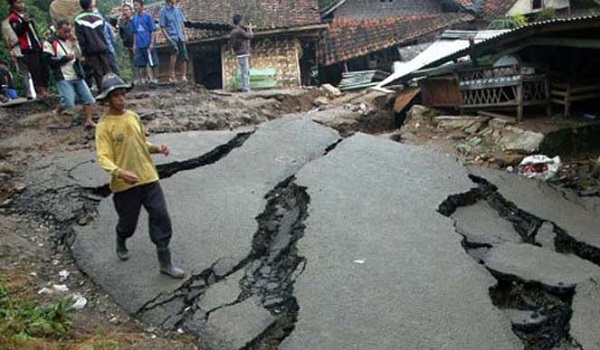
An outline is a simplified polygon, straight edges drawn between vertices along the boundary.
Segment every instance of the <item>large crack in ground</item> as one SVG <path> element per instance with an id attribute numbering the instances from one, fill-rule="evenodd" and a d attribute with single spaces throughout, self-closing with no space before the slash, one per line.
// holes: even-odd
<path id="1" fill-rule="evenodd" d="M 5 206 L 8 213 L 33 217 L 53 224 L 56 228 L 52 238 L 57 245 L 70 246 L 73 242 L 75 235 L 74 225 L 88 225 L 97 214 L 97 209 L 101 201 L 111 194 L 107 184 L 96 187 L 81 187 L 71 174 L 73 170 L 88 162 L 81 162 L 68 169 L 64 169 L 64 174 L 54 174 L 52 179 L 40 179 L 39 185 L 29 187 L 22 193 Z M 256 130 L 239 133 L 228 142 L 218 146 L 207 153 L 191 159 L 162 164 L 157 166 L 157 170 L 161 179 L 168 178 L 181 171 L 190 170 L 215 163 L 226 157 L 231 151 L 242 146 Z M 97 171 L 102 171 L 99 167 Z"/>
<path id="2" fill-rule="evenodd" d="M 294 283 L 304 270 L 306 263 L 305 259 L 297 254 L 296 242 L 304 235 L 304 222 L 308 215 L 308 206 L 310 199 L 305 188 L 295 184 L 293 176 L 280 183 L 265 196 L 267 203 L 265 210 L 257 217 L 258 229 L 253 238 L 251 251 L 247 257 L 224 272 L 218 261 L 210 267 L 198 273 L 193 274 L 183 285 L 171 294 L 159 296 L 142 307 L 137 313 L 141 315 L 171 303 L 182 307 L 175 317 L 168 317 L 161 323 L 164 328 L 173 329 L 181 327 L 190 328 L 190 321 L 201 319 L 208 323 L 212 314 L 218 310 L 238 304 L 252 297 L 259 298 L 262 306 L 272 314 L 276 320 L 257 336 L 247 342 L 241 349 L 246 350 L 258 350 L 277 349 L 278 345 L 292 332 L 298 315 L 299 307 L 293 292 Z M 234 302 L 224 304 L 210 310 L 203 310 L 200 304 L 208 289 L 243 270 L 243 276 L 239 282 L 239 294 Z"/>
<path id="3" fill-rule="evenodd" d="M 526 280 L 520 277 L 493 270 L 485 266 L 498 282 L 489 292 L 494 305 L 505 312 L 511 320 L 514 333 L 522 340 L 526 350 L 541 350 L 556 349 L 567 344 L 572 348 L 581 348 L 569 334 L 569 322 L 573 313 L 572 306 L 576 286 L 552 287 L 534 281 Z M 500 194 L 497 187 L 482 177 L 469 175 L 469 178 L 478 186 L 467 192 L 450 196 L 439 206 L 438 211 L 445 216 L 451 217 L 459 208 L 473 205 L 479 202 L 487 202 L 501 218 L 511 223 L 524 244 L 543 246 L 556 252 L 572 254 L 596 264 L 600 264 L 600 249 L 578 241 L 554 223 L 535 216 L 521 209 Z M 469 255 L 480 263 L 484 263 L 482 257 L 486 255 L 494 245 L 471 242 L 467 236 L 457 230 L 463 237 L 462 246 Z M 541 238 L 543 230 L 551 232 L 553 238 Z"/>

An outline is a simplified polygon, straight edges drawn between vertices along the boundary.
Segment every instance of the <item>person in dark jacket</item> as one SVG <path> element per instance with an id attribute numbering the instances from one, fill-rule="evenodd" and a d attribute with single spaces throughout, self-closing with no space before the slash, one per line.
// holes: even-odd
<path id="1" fill-rule="evenodd" d="M 131 29 L 132 21 L 133 9 L 131 5 L 126 3 L 121 8 L 122 12 L 122 16 L 120 20 L 118 25 L 119 35 L 128 54 L 130 63 L 134 73 L 134 80 L 136 80 L 137 73 L 134 67 L 134 61 L 133 40 L 132 27 Z"/>
<path id="2" fill-rule="evenodd" d="M 73 39 L 71 26 L 67 21 L 61 20 L 56 23 L 56 33 L 49 38 L 44 44 L 44 58 L 57 82 L 57 86 L 63 103 L 63 107 L 68 110 L 74 108 L 76 96 L 82 101 L 85 120 L 83 128 L 90 128 L 96 126 L 92 119 L 93 107 L 95 100 L 84 78 L 83 70 L 79 60 L 81 53 L 76 40 Z"/>
<path id="3" fill-rule="evenodd" d="M 101 87 L 102 76 L 112 72 L 110 66 L 109 49 L 105 34 L 105 30 L 106 22 L 101 16 L 94 12 L 95 6 L 95 0 L 79 0 L 81 6 L 83 10 L 75 19 L 75 30 L 79 45 L 86 63 L 93 70 L 93 77 L 99 91 Z"/>
<path id="4" fill-rule="evenodd" d="M 29 14 L 24 13 L 25 7 L 24 0 L 8 0 L 10 8 L 9 21 L 10 26 L 14 31 L 18 38 L 21 51 L 30 74 L 35 88 L 39 96 L 44 98 L 49 95 L 47 91 L 48 85 L 48 72 L 42 64 L 42 46 L 35 30 L 35 25 L 32 18 Z"/>
<path id="5" fill-rule="evenodd" d="M 242 19 L 242 15 L 237 14 L 232 17 L 234 27 L 230 34 L 231 45 L 238 60 L 241 78 L 242 91 L 246 92 L 250 91 L 249 75 L 250 65 L 249 67 L 250 47 L 250 41 L 253 37 L 253 27 L 250 23 L 246 26 L 241 25 Z"/>

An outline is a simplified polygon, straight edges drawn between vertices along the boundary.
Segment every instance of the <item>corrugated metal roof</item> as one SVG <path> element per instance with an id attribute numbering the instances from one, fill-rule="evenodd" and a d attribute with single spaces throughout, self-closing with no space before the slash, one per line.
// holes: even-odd
<path id="1" fill-rule="evenodd" d="M 410 61 L 400 65 L 399 69 L 383 81 L 376 86 L 382 87 L 400 79 L 426 66 L 430 65 L 430 63 L 438 60 L 442 57 L 446 57 L 469 47 L 469 39 L 473 39 L 475 43 L 487 40 L 496 36 L 504 34 L 506 30 L 486 30 L 482 31 L 446 31 L 441 35 L 440 39 L 435 42 L 422 52 L 416 57 Z"/>
<path id="2" fill-rule="evenodd" d="M 420 69 L 430 68 L 439 66 L 449 61 L 468 55 L 471 49 L 476 50 L 483 47 L 492 47 L 497 43 L 512 36 L 518 36 L 523 35 L 530 31 L 539 31 L 540 28 L 546 27 L 551 28 L 562 25 L 566 23 L 587 22 L 600 21 L 600 15 L 587 15 L 589 16 L 584 16 L 565 18 L 558 18 L 544 21 L 529 23 L 519 28 L 513 29 L 501 34 L 475 43 L 472 48 L 467 47 L 439 58 L 426 64 L 419 68 Z M 386 79 L 386 84 L 389 84 L 400 79 L 396 77 L 394 80 Z M 404 75 L 401 77 L 407 77 L 410 75 Z"/>

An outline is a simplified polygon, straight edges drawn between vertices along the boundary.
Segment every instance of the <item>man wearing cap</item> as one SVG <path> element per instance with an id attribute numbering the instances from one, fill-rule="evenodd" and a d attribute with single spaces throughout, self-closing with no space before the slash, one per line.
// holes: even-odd
<path id="1" fill-rule="evenodd" d="M 147 141 L 140 117 L 135 112 L 126 109 L 126 92 L 133 88 L 132 84 L 126 84 L 117 74 L 111 73 L 104 76 L 101 84 L 102 92 L 95 98 L 99 101 L 105 101 L 108 105 L 108 111 L 100 120 L 96 129 L 96 149 L 100 166 L 111 175 L 110 188 L 113 193 L 113 201 L 119 218 L 116 227 L 116 251 L 118 258 L 124 261 L 129 258 L 126 241 L 134 234 L 142 205 L 148 213 L 150 238 L 156 247 L 161 273 L 179 279 L 184 277 L 184 271 L 172 264 L 169 246 L 172 234 L 171 222 L 155 165 L 149 155 L 153 153 L 169 154 L 169 148 L 165 145 L 156 146 Z"/>

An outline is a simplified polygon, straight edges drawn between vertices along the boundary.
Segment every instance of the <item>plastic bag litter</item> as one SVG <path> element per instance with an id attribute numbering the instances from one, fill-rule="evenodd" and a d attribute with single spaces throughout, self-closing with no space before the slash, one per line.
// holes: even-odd
<path id="1" fill-rule="evenodd" d="M 87 304 L 87 300 L 85 297 L 78 293 L 77 293 L 72 296 L 73 305 L 72 303 L 71 307 L 72 309 L 79 310 L 83 309 Z"/>
<path id="2" fill-rule="evenodd" d="M 518 172 L 519 174 L 528 178 L 547 181 L 556 176 L 561 165 L 561 160 L 559 156 L 552 158 L 550 158 L 544 155 L 532 155 L 524 158 L 518 167 Z"/>

